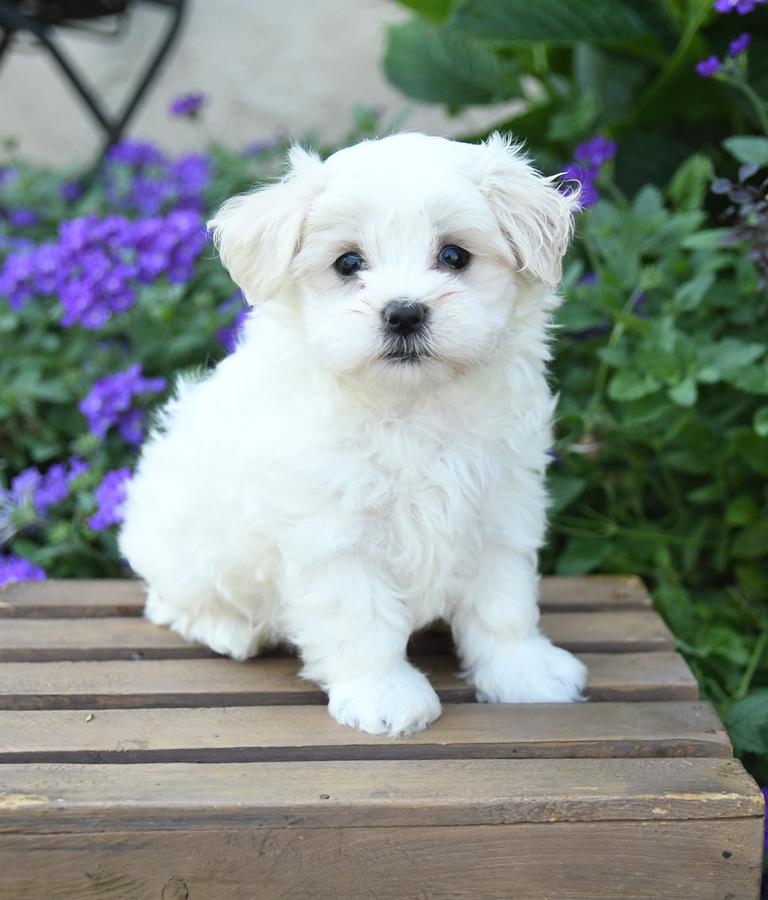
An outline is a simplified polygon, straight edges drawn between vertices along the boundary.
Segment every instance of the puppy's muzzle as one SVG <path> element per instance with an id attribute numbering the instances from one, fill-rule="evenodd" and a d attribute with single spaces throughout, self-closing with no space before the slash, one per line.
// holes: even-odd
<path id="1" fill-rule="evenodd" d="M 417 335 L 424 330 L 428 316 L 429 310 L 425 305 L 416 301 L 407 299 L 391 301 L 382 309 L 382 317 L 386 331 L 390 335 L 402 338 L 409 338 Z"/>

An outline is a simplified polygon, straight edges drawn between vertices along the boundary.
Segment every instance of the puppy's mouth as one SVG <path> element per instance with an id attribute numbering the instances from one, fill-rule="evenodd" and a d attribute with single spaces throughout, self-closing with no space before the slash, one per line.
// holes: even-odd
<path id="1" fill-rule="evenodd" d="M 380 356 L 384 361 L 398 365 L 416 365 L 434 357 L 434 353 L 428 340 L 422 336 L 388 338 Z"/>

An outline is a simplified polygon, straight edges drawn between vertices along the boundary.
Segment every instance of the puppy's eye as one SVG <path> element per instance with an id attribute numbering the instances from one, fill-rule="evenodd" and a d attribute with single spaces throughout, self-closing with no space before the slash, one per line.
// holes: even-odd
<path id="1" fill-rule="evenodd" d="M 334 265 L 335 270 L 343 277 L 348 277 L 360 271 L 365 266 L 365 262 L 362 256 L 356 252 L 348 252 L 343 254 L 335 260 Z"/>
<path id="2" fill-rule="evenodd" d="M 464 249 L 456 245 L 447 245 L 440 250 L 438 257 L 438 263 L 451 269 L 458 270 L 465 268 L 468 264 L 470 260 L 470 253 Z"/>

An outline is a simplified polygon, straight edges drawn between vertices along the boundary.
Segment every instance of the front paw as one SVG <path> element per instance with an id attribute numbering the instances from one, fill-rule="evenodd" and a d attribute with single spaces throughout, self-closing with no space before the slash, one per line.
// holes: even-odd
<path id="1" fill-rule="evenodd" d="M 424 675 L 404 661 L 400 667 L 375 675 L 334 682 L 329 687 L 329 713 L 340 724 L 357 728 L 372 734 L 386 734 L 392 737 L 410 734 L 424 729 L 441 715 L 441 705 L 435 692 Z"/>
<path id="2" fill-rule="evenodd" d="M 467 674 L 477 689 L 478 702 L 524 703 L 529 702 L 572 702 L 584 699 L 582 692 L 586 684 L 587 676 L 586 667 L 570 653 L 554 645 L 542 635 L 520 641 L 494 653 L 474 666 Z"/>

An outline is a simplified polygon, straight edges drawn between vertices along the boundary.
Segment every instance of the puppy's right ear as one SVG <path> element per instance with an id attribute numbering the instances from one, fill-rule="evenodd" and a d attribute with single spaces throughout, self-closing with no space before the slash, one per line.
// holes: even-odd
<path id="1" fill-rule="evenodd" d="M 300 244 L 304 222 L 310 203 L 323 187 L 323 164 L 319 157 L 294 145 L 289 152 L 290 170 L 280 182 L 227 200 L 208 224 L 223 263 L 251 304 L 272 298 L 280 292 L 288 275 L 290 264 Z"/>

